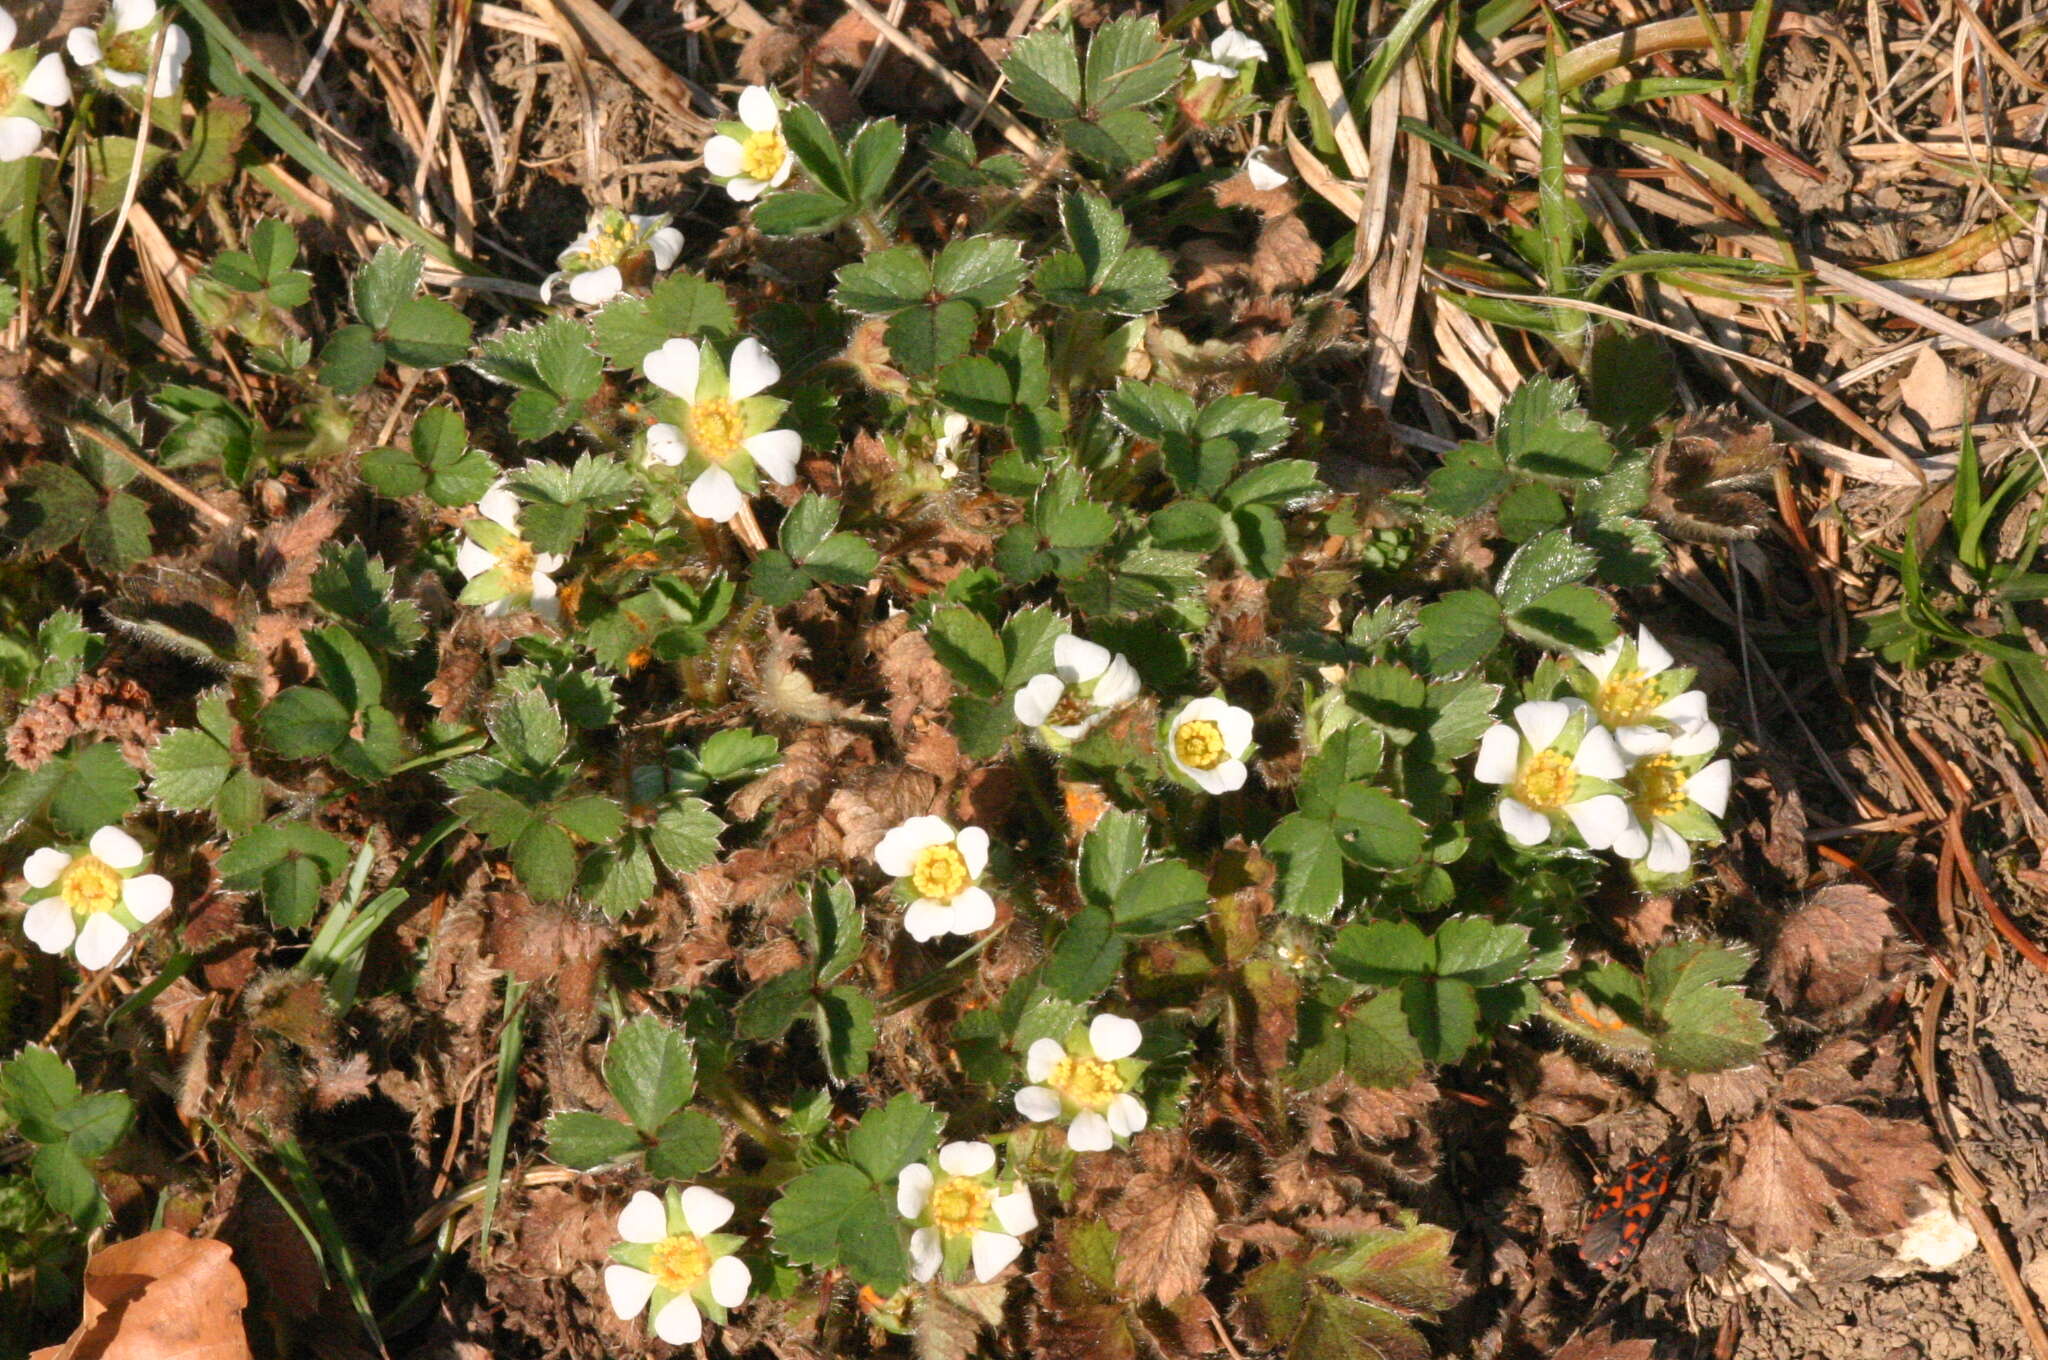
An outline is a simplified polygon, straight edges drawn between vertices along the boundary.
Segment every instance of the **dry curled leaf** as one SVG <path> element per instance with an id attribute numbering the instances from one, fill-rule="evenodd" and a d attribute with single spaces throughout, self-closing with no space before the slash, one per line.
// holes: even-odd
<path id="1" fill-rule="evenodd" d="M 1798 1003 L 1824 1011 L 1834 1010 L 1859 998 L 1881 974 L 1886 947 L 1895 935 L 1887 898 L 1852 882 L 1823 887 L 1786 919 L 1768 961 L 1767 984 L 1774 999 L 1788 1007 Z"/>
<path id="2" fill-rule="evenodd" d="M 1218 1219 L 1208 1196 L 1185 1172 L 1147 1173 L 1134 1177 L 1109 1215 L 1109 1222 L 1121 1232 L 1116 1279 L 1120 1289 L 1166 1302 L 1200 1290 Z"/>
<path id="3" fill-rule="evenodd" d="M 1865 1237 L 1878 1237 L 1904 1227 L 1937 1184 L 1936 1173 L 1944 1158 L 1924 1125 L 1867 1115 L 1845 1105 L 1827 1105 L 1812 1110 L 1778 1108 L 1735 1128 L 1730 1142 L 1731 1162 L 1736 1169 L 1720 1201 L 1727 1222 L 1750 1235 L 1759 1254 L 1808 1249 L 1831 1226 L 1837 1213 Z"/>
<path id="4" fill-rule="evenodd" d="M 82 1323 L 65 1343 L 35 1351 L 31 1360 L 249 1360 L 251 1354 L 241 1316 L 248 1300 L 246 1285 L 226 1242 L 190 1238 L 176 1231 L 159 1230 L 111 1246 L 92 1257 L 86 1268 Z"/>

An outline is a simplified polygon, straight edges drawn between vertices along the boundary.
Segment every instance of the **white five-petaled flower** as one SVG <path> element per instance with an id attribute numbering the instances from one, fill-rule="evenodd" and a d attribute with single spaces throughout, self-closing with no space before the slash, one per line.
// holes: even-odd
<path id="1" fill-rule="evenodd" d="M 629 270 L 637 282 L 672 267 L 682 251 L 683 234 L 671 225 L 669 215 L 629 215 L 612 206 L 594 210 L 585 229 L 557 258 L 558 271 L 543 283 L 543 297 L 552 297 L 556 285 L 566 278 L 571 299 L 591 306 L 611 301 L 627 287 Z"/>
<path id="2" fill-rule="evenodd" d="M 1209 794 L 1222 794 L 1243 787 L 1249 771 L 1244 758 L 1252 748 L 1253 722 L 1251 714 L 1214 696 L 1192 700 L 1168 723 L 1166 747 L 1172 767 Z"/>
<path id="3" fill-rule="evenodd" d="M 69 101 L 73 92 L 60 55 L 51 52 L 38 57 L 35 47 L 13 49 L 18 24 L 7 10 L 0 8 L 0 163 L 21 160 L 37 151 L 45 131 L 55 124 L 44 108 L 58 108 Z"/>
<path id="4" fill-rule="evenodd" d="M 1133 1091 L 1147 1064 L 1134 1057 L 1143 1037 L 1137 1023 L 1108 1013 L 1096 1016 L 1085 1029 L 1077 1028 L 1062 1042 L 1047 1038 L 1036 1040 L 1026 1053 L 1026 1071 L 1033 1084 L 1018 1090 L 1014 1102 L 1019 1112 L 1034 1122 L 1066 1118 L 1068 1146 L 1078 1152 L 1104 1151 L 1140 1132 L 1149 1122 L 1146 1107 Z"/>
<path id="5" fill-rule="evenodd" d="M 1259 191 L 1268 192 L 1282 187 L 1289 182 L 1289 174 L 1270 165 L 1266 158 L 1269 148 L 1262 145 L 1254 148 L 1247 156 L 1244 165 L 1245 172 L 1252 186 Z"/>
<path id="6" fill-rule="evenodd" d="M 1207 58 L 1190 58 L 1190 67 L 1197 78 L 1219 77 L 1227 79 L 1236 77 L 1243 68 L 1253 63 L 1266 61 L 1268 55 L 1262 43 L 1238 30 L 1228 27 L 1210 42 Z"/>
<path id="7" fill-rule="evenodd" d="M 1513 724 L 1497 724 L 1483 736 L 1473 772 L 1475 779 L 1504 787 L 1498 805 L 1499 819 L 1512 840 L 1527 847 L 1543 843 L 1565 824 L 1574 827 L 1589 849 L 1608 849 L 1627 824 L 1630 814 L 1616 783 L 1626 772 L 1622 754 L 1607 730 L 1590 722 L 1590 709 L 1578 700 L 1524 702 L 1513 710 Z"/>
<path id="8" fill-rule="evenodd" d="M 1574 679 L 1581 698 L 1591 707 L 1594 717 L 1611 731 L 1619 748 L 1631 758 L 1667 751 L 1675 739 L 1695 731 L 1707 722 L 1707 699 L 1703 691 L 1688 688 L 1696 674 L 1692 669 L 1675 667 L 1672 655 L 1644 627 L 1633 641 L 1619 636 L 1600 652 L 1573 651 L 1585 672 Z"/>
<path id="9" fill-rule="evenodd" d="M 1034 676 L 1015 694 L 1012 707 L 1018 720 L 1027 727 L 1040 727 L 1063 743 L 1079 740 L 1112 711 L 1138 697 L 1140 678 L 1126 658 L 1103 647 L 1070 634 L 1060 636 L 1054 643 L 1054 672 Z"/>
<path id="10" fill-rule="evenodd" d="M 648 457 L 664 465 L 681 467 L 690 484 L 685 501 L 693 514 L 724 524 L 737 514 L 745 498 L 759 489 L 759 473 L 784 486 L 794 483 L 802 440 L 794 430 L 774 428 L 788 403 L 762 394 L 780 378 L 780 367 L 760 342 L 750 337 L 739 341 L 725 360 L 712 347 L 686 339 L 671 339 L 644 359 L 646 376 L 673 399 L 653 404 L 654 413 L 676 417 L 652 424 L 644 437 Z"/>
<path id="11" fill-rule="evenodd" d="M 109 12 L 96 27 L 76 26 L 66 36 L 65 45 L 73 61 L 81 67 L 95 67 L 110 85 L 121 88 L 142 88 L 150 55 L 161 22 L 156 0 L 112 0 Z M 177 93 L 192 47 L 189 35 L 176 24 L 163 24 L 161 52 L 155 72 L 154 98 L 166 99 Z"/>
<path id="12" fill-rule="evenodd" d="M 913 817 L 885 834 L 873 851 L 877 865 L 900 881 L 913 898 L 905 913 L 904 926 L 913 939 L 922 942 L 947 934 L 972 935 L 988 928 L 996 919 L 995 901 L 977 884 L 988 860 L 988 832 L 972 826 L 955 831 L 944 819 L 930 815 Z"/>
<path id="13" fill-rule="evenodd" d="M 1017 1180 L 1004 1193 L 996 1175 L 997 1155 L 986 1142 L 950 1142 L 940 1148 L 933 1163 L 915 1163 L 904 1168 L 898 1178 L 897 1205 L 901 1216 L 916 1225 L 910 1242 L 911 1276 L 920 1283 L 931 1280 L 943 1267 L 947 1279 L 956 1282 L 970 1261 L 977 1282 L 989 1283 L 1022 1253 L 1021 1236 L 1038 1225 L 1028 1186 Z"/>
<path id="14" fill-rule="evenodd" d="M 1636 759 L 1621 781 L 1629 819 L 1611 843 L 1614 853 L 1627 861 L 1643 860 L 1651 873 L 1668 875 L 1684 873 L 1691 865 L 1691 842 L 1713 842 L 1720 838 L 1718 819 L 1725 814 L 1732 781 L 1732 764 L 1728 759 L 1708 760 L 1719 743 L 1719 729 L 1709 721 L 1671 740 L 1665 750 Z"/>
<path id="15" fill-rule="evenodd" d="M 617 1228 L 623 1243 L 610 1248 L 614 1263 L 605 1267 L 603 1278 L 610 1304 L 618 1318 L 631 1319 L 648 1310 L 652 1334 L 675 1346 L 698 1342 L 705 1314 L 722 1326 L 729 1310 L 745 1303 L 753 1282 L 748 1267 L 734 1253 L 745 1239 L 717 1232 L 735 1212 L 732 1202 L 708 1188 L 693 1186 L 681 1190 L 669 1189 L 666 1201 L 647 1190 L 636 1192 L 618 1218 Z"/>
<path id="16" fill-rule="evenodd" d="M 172 885 L 156 873 L 142 873 L 147 857 L 139 842 L 117 826 L 106 826 L 93 833 L 82 851 L 45 847 L 30 853 L 22 869 L 31 890 L 22 926 L 29 939 L 46 952 L 58 955 L 71 948 L 82 967 L 95 970 L 109 966 L 123 956 L 134 933 L 166 913 L 171 903 Z"/>
<path id="17" fill-rule="evenodd" d="M 731 199 L 746 203 L 757 198 L 767 189 L 781 187 L 790 177 L 796 163 L 781 128 L 782 114 L 774 96 L 765 86 L 753 85 L 744 90 L 738 100 L 739 123 L 720 123 L 720 132 L 704 143 L 703 162 L 709 174 L 723 182 Z"/>
<path id="18" fill-rule="evenodd" d="M 521 535 L 518 522 L 520 501 L 502 479 L 479 499 L 476 516 L 465 522 L 465 540 L 458 548 L 455 563 L 468 582 L 457 602 L 483 606 L 486 617 L 498 617 L 524 607 L 551 621 L 559 617 L 558 589 L 552 576 L 567 560 L 560 554 L 536 552 Z"/>

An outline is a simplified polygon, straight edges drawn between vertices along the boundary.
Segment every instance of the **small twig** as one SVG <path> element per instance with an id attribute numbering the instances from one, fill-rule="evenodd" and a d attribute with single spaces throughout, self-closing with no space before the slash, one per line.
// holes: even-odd
<path id="1" fill-rule="evenodd" d="M 159 469 L 112 436 L 87 423 L 71 420 L 65 422 L 66 428 L 95 442 L 129 462 L 142 474 L 222 529 L 235 527 L 235 520 Z M 244 525 L 242 531 L 245 536 L 254 537 L 254 531 Z"/>
<path id="2" fill-rule="evenodd" d="M 1950 318 L 1890 287 L 1826 260 L 1810 258 L 1805 264 L 1823 282 L 1914 322 L 2041 380 L 2048 381 L 2048 364 Z"/>
<path id="3" fill-rule="evenodd" d="M 90 314 L 104 284 L 109 266 L 126 228 L 129 211 L 135 202 L 147 158 L 147 154 L 158 73 L 169 25 L 161 24 L 153 38 L 145 71 L 140 119 L 127 181 L 114 225 L 102 253 L 81 316 Z"/>

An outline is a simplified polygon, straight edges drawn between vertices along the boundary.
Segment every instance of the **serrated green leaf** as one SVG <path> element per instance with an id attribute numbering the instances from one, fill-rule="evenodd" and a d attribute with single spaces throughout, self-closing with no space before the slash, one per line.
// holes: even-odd
<path id="1" fill-rule="evenodd" d="M 568 1111 L 551 1115 L 544 1125 L 549 1157 L 575 1170 L 592 1170 L 640 1152 L 645 1145 L 639 1134 L 626 1123 L 590 1112 Z"/>
<path id="2" fill-rule="evenodd" d="M 717 1165 L 723 1150 L 723 1132 L 714 1120 L 699 1110 L 684 1110 L 672 1117 L 658 1133 L 655 1145 L 647 1152 L 645 1163 L 649 1175 L 670 1180 L 692 1180 Z"/>
<path id="3" fill-rule="evenodd" d="M 1421 671 L 1430 676 L 1451 676 L 1477 665 L 1490 656 L 1506 634 L 1500 603 L 1483 591 L 1462 589 L 1420 608 L 1417 628 L 1410 634 L 1409 642 Z"/>
<path id="4" fill-rule="evenodd" d="M 331 753 L 348 734 L 352 719 L 351 711 L 330 693 L 302 685 L 281 690 L 258 715 L 256 727 L 272 750 L 286 759 L 314 758 Z"/>
<path id="5" fill-rule="evenodd" d="M 702 799 L 678 797 L 662 808 L 649 832 L 649 843 L 669 873 L 680 875 L 700 870 L 717 858 L 719 838 L 726 825 Z"/>
<path id="6" fill-rule="evenodd" d="M 1510 614 L 1517 614 L 1560 587 L 1583 580 L 1595 567 L 1597 559 L 1592 550 L 1574 541 L 1562 529 L 1544 534 L 1518 548 L 1503 569 L 1495 591 L 1503 608 Z"/>
<path id="7" fill-rule="evenodd" d="M 1128 948 L 1124 939 L 1116 933 L 1114 921 L 1108 911 L 1091 906 L 1069 919 L 1044 967 L 1044 982 L 1058 995 L 1070 1001 L 1088 1002 L 1106 990 L 1119 974 Z"/>
<path id="8" fill-rule="evenodd" d="M 1202 918 L 1211 908 L 1206 878 L 1184 863 L 1170 860 L 1144 866 L 1123 883 L 1111 912 L 1120 933 L 1133 936 L 1171 932 Z"/>
<path id="9" fill-rule="evenodd" d="M 889 315 L 927 302 L 934 288 L 932 269 L 916 246 L 895 246 L 838 269 L 834 300 L 846 310 L 871 315 Z"/>
<path id="10" fill-rule="evenodd" d="M 151 775 L 150 795 L 166 807 L 188 812 L 207 808 L 235 768 L 231 751 L 211 734 L 195 728 L 174 730 L 164 734 L 150 753 Z"/>
<path id="11" fill-rule="evenodd" d="M 372 327 L 362 324 L 353 324 L 339 329 L 332 334 L 320 352 L 318 377 L 323 384 L 342 395 L 353 395 L 366 389 L 377 379 L 386 361 L 385 347 Z"/>
<path id="12" fill-rule="evenodd" d="M 1142 864 L 1146 849 L 1146 820 L 1138 814 L 1111 807 L 1104 811 L 1081 842 L 1078 869 L 1078 879 L 1084 900 L 1094 906 L 1107 908 L 1113 904 L 1127 881 Z"/>
<path id="13" fill-rule="evenodd" d="M 868 1112 L 848 1135 L 847 1153 L 854 1166 L 879 1185 L 893 1185 L 899 1172 L 911 1163 L 923 1160 L 937 1147 L 945 1116 L 906 1091 L 897 1093 L 884 1107 Z"/>
<path id="14" fill-rule="evenodd" d="M 1015 294 L 1029 271 L 1022 257 L 1020 242 L 1009 239 L 968 235 L 951 241 L 941 249 L 931 266 L 931 287 L 942 296 L 963 300 L 980 309 L 995 308 Z"/>
<path id="15" fill-rule="evenodd" d="M 357 272 L 351 284 L 351 294 L 357 316 L 373 329 L 382 330 L 390 324 L 399 305 L 417 294 L 425 259 L 424 252 L 417 246 L 400 247 L 385 243 Z"/>
<path id="16" fill-rule="evenodd" d="M 1296 814 L 1283 819 L 1265 839 L 1262 848 L 1278 865 L 1279 877 L 1276 905 L 1282 912 L 1318 921 L 1330 921 L 1341 899 L 1343 883 L 1343 856 L 1335 831 L 1327 822 Z"/>
<path id="17" fill-rule="evenodd" d="M 961 686 L 975 694 L 990 696 L 1001 692 L 1007 667 L 1003 645 L 995 630 L 978 614 L 963 606 L 948 606 L 935 612 L 925 634 L 935 654 Z"/>
<path id="18" fill-rule="evenodd" d="M 653 1135 L 674 1113 L 689 1103 L 696 1088 L 696 1061 L 690 1043 L 682 1033 L 654 1015 L 640 1015 L 623 1026 L 607 1047 L 603 1068 L 607 1088 L 625 1112 L 629 1121 L 644 1134 Z"/>

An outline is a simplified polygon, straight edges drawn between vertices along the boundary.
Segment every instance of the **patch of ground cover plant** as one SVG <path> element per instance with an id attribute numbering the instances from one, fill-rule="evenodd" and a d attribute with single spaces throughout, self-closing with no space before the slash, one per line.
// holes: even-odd
<path id="1" fill-rule="evenodd" d="M 372 1348 L 425 1336 L 560 1354 L 692 1342 L 794 1354 L 909 1346 L 917 1353 L 1423 1355 L 1488 1339 L 1521 1354 L 1568 1338 L 1602 1281 L 1577 1258 L 1592 1166 L 1688 1133 L 1726 1132 L 1717 1210 L 1753 1256 L 1803 1251 L 1838 1223 L 1880 1237 L 1942 1208 L 1924 1127 L 1865 1107 L 1898 1083 L 1896 1042 L 1866 1020 L 1897 987 L 1882 899 L 1816 898 L 1784 925 L 1759 989 L 1739 920 L 1667 928 L 1728 807 L 1733 772 L 1692 671 L 1616 606 L 1659 580 L 1682 486 L 1657 371 L 1621 336 L 1583 337 L 1585 379 L 1525 381 L 1492 430 L 1391 492 L 1335 488 L 1320 387 L 1234 351 L 1178 286 L 1141 166 L 1170 138 L 1251 114 L 1264 49 L 1221 39 L 1189 50 L 1138 15 L 1023 40 L 1004 65 L 1015 104 L 1064 156 L 1056 184 L 954 132 L 827 120 L 804 102 L 749 88 L 704 154 L 768 257 L 806 244 L 833 262 L 816 287 L 766 290 L 699 272 L 667 223 L 604 209 L 563 253 L 548 312 L 487 321 L 421 292 L 425 250 L 391 243 L 322 288 L 290 224 L 257 222 L 192 279 L 192 316 L 251 383 L 159 381 L 79 406 L 8 488 L 10 758 L 0 818 L 22 885 L 0 1106 L 12 1128 L 10 1266 L 55 1339 L 91 1231 L 205 1225 L 236 1246 L 271 1347 L 336 1324 Z M 1784 1013 L 1829 1012 L 1826 1043 L 1773 1049 L 1764 992 Z M 1264 161 L 1212 167 L 1198 188 L 1277 193 Z M 14 181 L 17 266 L 46 225 L 29 175 Z M 944 232 L 902 206 L 913 190 L 953 213 Z M 1677 1233 L 1643 1248 L 1669 1281 Z"/>

